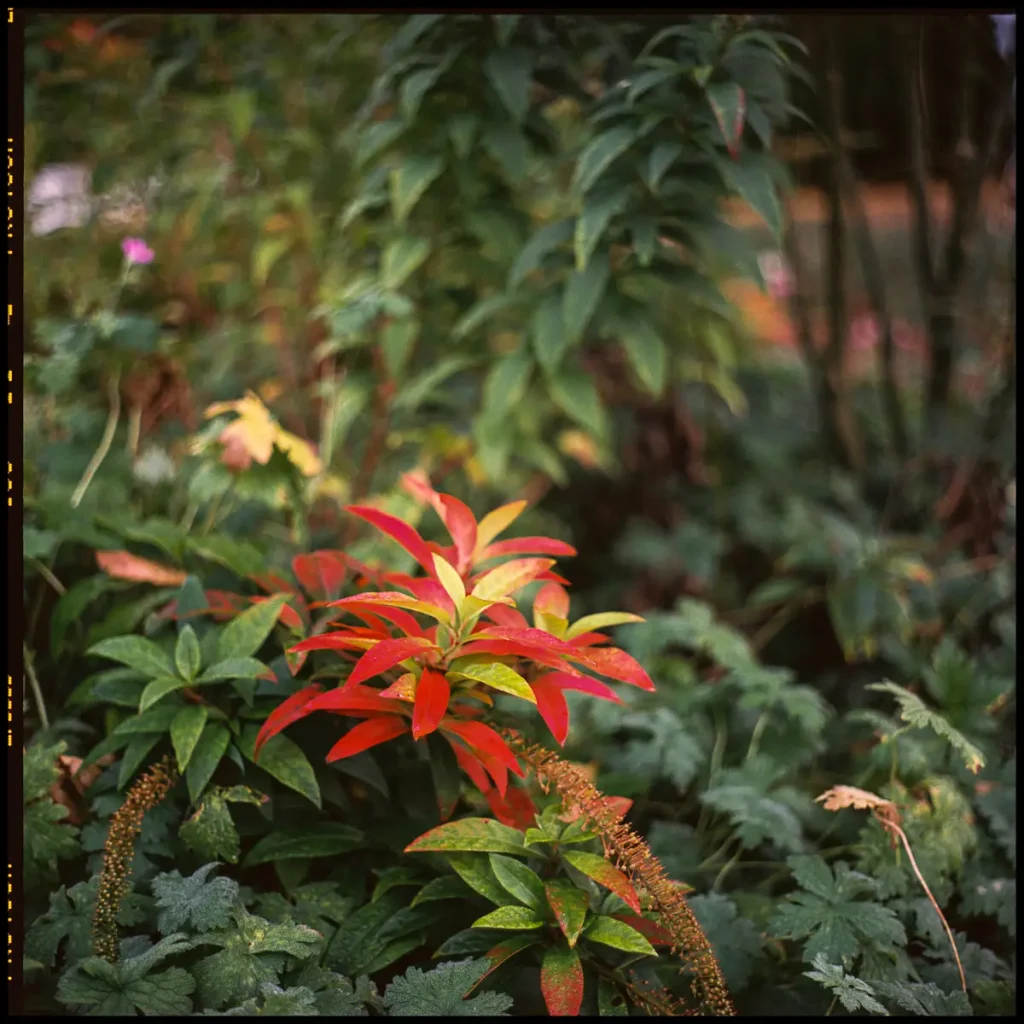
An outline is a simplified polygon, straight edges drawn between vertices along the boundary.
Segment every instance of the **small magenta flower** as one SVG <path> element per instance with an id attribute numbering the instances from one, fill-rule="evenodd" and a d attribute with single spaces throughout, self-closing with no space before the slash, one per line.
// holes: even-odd
<path id="1" fill-rule="evenodd" d="M 155 257 L 155 253 L 141 238 L 127 238 L 122 241 L 122 253 L 129 264 L 150 264 Z"/>

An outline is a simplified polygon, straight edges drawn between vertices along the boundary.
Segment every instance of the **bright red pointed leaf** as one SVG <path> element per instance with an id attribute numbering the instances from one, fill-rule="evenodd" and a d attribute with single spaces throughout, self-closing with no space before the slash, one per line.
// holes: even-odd
<path id="1" fill-rule="evenodd" d="M 343 625 L 340 618 L 331 620 L 331 625 L 341 628 L 354 635 L 367 636 L 372 636 L 377 639 L 389 639 L 392 634 L 387 624 L 382 618 L 367 611 L 358 610 L 350 606 L 346 610 L 364 622 L 366 626 L 360 626 Z"/>
<path id="2" fill-rule="evenodd" d="M 366 650 L 369 644 L 374 643 L 371 639 L 354 634 L 338 632 L 334 632 L 310 637 L 298 643 L 288 650 L 292 652 L 299 652 L 315 650 Z"/>
<path id="3" fill-rule="evenodd" d="M 289 697 L 270 713 L 258 732 L 254 746 L 255 757 L 258 757 L 260 751 L 266 742 L 289 725 L 305 716 L 308 712 L 306 707 L 310 700 L 323 691 L 320 685 L 314 684 L 297 692 Z"/>
<path id="4" fill-rule="evenodd" d="M 534 614 L 547 614 L 563 619 L 568 619 L 570 599 L 568 593 L 559 583 L 547 583 L 538 593 L 534 600 Z"/>
<path id="5" fill-rule="evenodd" d="M 512 655 L 531 659 L 542 665 L 558 669 L 567 674 L 579 674 L 573 666 L 564 662 L 561 655 L 536 645 L 508 640 L 496 639 L 476 641 L 475 636 L 472 641 L 459 648 L 459 657 L 485 653 L 501 656 Z"/>
<path id="6" fill-rule="evenodd" d="M 579 647 L 589 647 L 608 642 L 610 638 L 605 634 L 593 632 L 588 632 L 577 636 L 568 641 L 571 645 Z"/>
<path id="7" fill-rule="evenodd" d="M 364 506 L 345 506 L 347 511 L 365 520 L 398 543 L 432 576 L 434 571 L 430 552 L 426 543 L 416 530 L 407 523 L 395 516 L 377 509 Z"/>
<path id="8" fill-rule="evenodd" d="M 573 690 L 586 693 L 616 703 L 622 703 L 621 698 L 606 684 L 582 675 L 577 676 L 562 672 L 548 673 L 543 677 L 564 690 Z"/>
<path id="9" fill-rule="evenodd" d="M 424 630 L 410 613 L 399 608 L 382 604 L 370 605 L 362 605 L 357 602 L 352 602 L 344 607 L 372 625 L 371 619 L 383 619 L 391 622 L 409 636 L 424 636 Z M 372 607 L 373 615 L 368 613 Z"/>
<path id="10" fill-rule="evenodd" d="M 671 946 L 674 942 L 672 935 L 663 926 L 651 920 L 637 915 L 623 914 L 615 914 L 611 916 L 640 932 L 653 945 Z"/>
<path id="11" fill-rule="evenodd" d="M 470 751 L 464 746 L 450 737 L 446 737 L 452 749 L 457 762 L 461 768 L 471 780 L 480 792 L 486 794 L 491 788 L 491 781 L 486 770 L 476 754 Z"/>
<path id="12" fill-rule="evenodd" d="M 470 566 L 477 539 L 477 522 L 472 512 L 463 502 L 449 495 L 441 495 L 440 499 L 443 509 L 442 518 L 454 542 L 457 554 L 457 567 L 460 572 L 465 572 Z"/>
<path id="13" fill-rule="evenodd" d="M 478 553 L 476 561 L 481 562 L 496 557 L 511 555 L 549 555 L 557 557 L 571 557 L 577 554 L 576 549 L 564 542 L 546 537 L 527 537 L 506 540 L 491 544 Z"/>
<path id="14" fill-rule="evenodd" d="M 496 945 L 483 956 L 490 962 L 487 970 L 469 991 L 472 992 L 491 972 L 520 951 L 538 943 L 536 936 L 528 934 L 519 934 Z"/>
<path id="15" fill-rule="evenodd" d="M 564 577 L 552 571 L 549 570 L 536 577 L 538 581 L 547 582 L 554 582 L 566 586 L 571 586 L 570 581 Z"/>
<path id="16" fill-rule="evenodd" d="M 536 816 L 538 811 L 527 791 L 516 786 L 508 789 L 504 797 L 499 797 L 492 789 L 485 794 L 489 805 L 497 820 L 510 827 L 523 831 L 535 825 Z"/>
<path id="17" fill-rule="evenodd" d="M 450 686 L 445 676 L 426 667 L 422 673 L 416 688 L 415 699 L 412 722 L 412 733 L 415 740 L 434 732 L 447 710 L 450 697 Z"/>
<path id="18" fill-rule="evenodd" d="M 584 974 L 580 959 L 576 951 L 565 946 L 554 946 L 545 951 L 541 969 L 541 990 L 550 1016 L 578 1016 L 582 1002 L 584 987 Z"/>
<path id="19" fill-rule="evenodd" d="M 278 621 L 297 633 L 304 633 L 305 625 L 302 618 L 296 608 L 290 603 L 285 602 L 280 609 L 278 617 Z M 301 599 L 297 597 L 291 597 L 288 601 L 297 602 Z M 260 603 L 265 600 L 270 600 L 271 598 L 258 599 L 255 603 Z"/>
<path id="20" fill-rule="evenodd" d="M 504 605 L 498 604 L 490 607 L 484 611 L 483 615 L 498 625 L 513 628 L 528 628 L 528 622 L 519 611 Z"/>
<path id="21" fill-rule="evenodd" d="M 564 745 L 569 730 L 569 709 L 561 688 L 547 676 L 541 676 L 530 684 L 536 698 L 538 711 L 559 744 Z"/>
<path id="22" fill-rule="evenodd" d="M 449 616 L 453 616 L 456 610 L 452 601 L 446 590 L 434 579 L 418 578 L 409 581 L 405 586 L 419 600 L 438 607 L 446 611 Z"/>
<path id="23" fill-rule="evenodd" d="M 600 855 L 578 850 L 568 850 L 563 853 L 564 860 L 588 877 L 616 894 L 637 914 L 642 913 L 639 898 L 632 884 L 626 876 Z"/>
<path id="24" fill-rule="evenodd" d="M 525 774 L 512 752 L 496 731 L 481 723 L 461 721 L 449 718 L 442 721 L 441 728 L 456 735 L 480 754 L 485 754 L 495 758 L 516 775 L 521 777 Z"/>
<path id="25" fill-rule="evenodd" d="M 431 505 L 443 519 L 443 507 L 441 503 L 441 496 L 433 487 L 426 472 L 420 468 L 401 474 L 400 483 L 404 490 L 418 500 Z"/>
<path id="26" fill-rule="evenodd" d="M 521 628 L 512 628 L 485 624 L 482 628 L 472 634 L 472 640 L 505 640 L 545 650 L 555 654 L 579 658 L 581 653 L 570 644 L 542 630 L 531 627 Z"/>
<path id="27" fill-rule="evenodd" d="M 313 697 L 308 703 L 306 711 L 337 711 L 344 712 L 357 710 L 374 711 L 391 714 L 400 713 L 408 709 L 399 701 L 382 697 L 381 692 L 373 688 L 359 685 L 350 687 L 346 686 Z"/>
<path id="28" fill-rule="evenodd" d="M 430 652 L 439 652 L 439 647 L 422 637 L 403 637 L 381 641 L 367 651 L 357 663 L 346 685 L 353 686 L 386 671 L 408 658 Z"/>
<path id="29" fill-rule="evenodd" d="M 628 683 L 646 691 L 655 691 L 655 685 L 641 665 L 625 651 L 615 648 L 583 648 L 576 651 L 577 660 L 601 674 L 622 682 Z"/>
<path id="30" fill-rule="evenodd" d="M 373 746 L 394 738 L 408 730 L 408 722 L 391 717 L 384 717 L 362 722 L 354 727 L 337 743 L 333 746 L 325 759 L 330 762 L 352 756 Z"/>
<path id="31" fill-rule="evenodd" d="M 324 550 L 295 556 L 292 562 L 292 569 L 296 577 L 307 593 L 317 598 L 334 599 L 340 592 L 348 571 L 345 561 L 340 552 L 329 550 Z"/>
<path id="32" fill-rule="evenodd" d="M 484 751 L 476 750 L 475 753 L 493 781 L 498 794 L 502 800 L 506 797 L 508 785 L 508 769 L 503 763 Z M 491 792 L 490 788 L 485 792 Z"/>

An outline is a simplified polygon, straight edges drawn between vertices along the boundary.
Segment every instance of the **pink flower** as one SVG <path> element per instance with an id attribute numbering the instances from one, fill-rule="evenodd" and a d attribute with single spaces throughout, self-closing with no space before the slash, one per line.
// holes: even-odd
<path id="1" fill-rule="evenodd" d="M 155 252 L 140 238 L 127 238 L 122 241 L 122 251 L 129 264 L 149 264 L 155 257 Z"/>
<path id="2" fill-rule="evenodd" d="M 787 299 L 793 294 L 795 284 L 792 272 L 781 253 L 769 251 L 759 254 L 758 263 L 769 294 L 775 299 Z"/>

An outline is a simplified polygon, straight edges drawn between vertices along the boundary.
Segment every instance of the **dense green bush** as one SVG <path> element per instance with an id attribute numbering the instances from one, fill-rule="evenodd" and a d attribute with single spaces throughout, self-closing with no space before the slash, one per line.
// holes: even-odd
<path id="1" fill-rule="evenodd" d="M 908 467 L 890 453 L 873 382 L 848 390 L 872 460 L 867 470 L 835 463 L 802 369 L 752 361 L 746 331 L 720 288 L 735 273 L 759 277 L 756 250 L 723 216 L 722 200 L 742 198 L 781 236 L 785 171 L 771 155 L 773 135 L 795 114 L 787 96 L 801 44 L 745 16 L 617 21 L 563 16 L 202 16 L 87 22 L 41 17 L 27 26 L 29 168 L 77 185 L 72 201 L 30 210 L 26 416 L 25 1007 L 45 1013 L 342 1015 L 1012 1013 L 1015 958 L 1015 456 L 992 444 L 970 465 Z M 954 435 L 974 438 L 986 411 L 954 407 Z"/>

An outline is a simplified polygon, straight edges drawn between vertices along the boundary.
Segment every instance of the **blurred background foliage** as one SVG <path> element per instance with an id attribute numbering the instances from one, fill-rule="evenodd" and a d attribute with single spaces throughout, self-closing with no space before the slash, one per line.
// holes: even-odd
<path id="1" fill-rule="evenodd" d="M 812 797 L 837 780 L 878 789 L 916 809 L 907 829 L 965 944 L 986 950 L 976 980 L 998 1006 L 1015 946 L 999 901 L 984 899 L 981 881 L 1016 871 L 1006 837 L 1013 806 L 1015 606 L 1014 54 L 985 15 L 601 18 L 555 15 L 209 15 L 35 16 L 26 25 L 26 291 L 25 466 L 26 654 L 36 668 L 28 719 L 46 735 L 89 747 L 112 722 L 65 713 L 67 698 L 88 673 L 83 650 L 101 638 L 162 625 L 157 612 L 191 573 L 213 587 L 286 566 L 297 551 L 330 548 L 403 567 L 340 514 L 342 501 L 369 500 L 416 523 L 422 510 L 397 481 L 415 468 L 480 513 L 504 499 L 543 499 L 520 526 L 575 543 L 574 613 L 615 606 L 648 616 L 626 643 L 660 686 L 628 710 L 581 705 L 569 746 L 607 792 L 633 798 L 633 816 L 676 876 L 698 887 L 708 933 L 730 948 L 732 986 L 777 1013 L 784 927 L 769 928 L 788 856 L 845 843 L 915 938 L 892 957 L 864 940 L 864 977 L 942 978 L 943 948 L 879 831 L 836 828 Z M 980 780 L 894 717 L 893 700 L 865 687 L 886 677 L 916 690 L 986 753 Z M 814 986 L 796 970 L 784 999 L 804 1007 Z M 144 238 L 153 262 L 127 264 L 123 239 Z M 99 563 L 95 552 L 129 552 L 128 561 Z M 728 925 L 738 913 L 758 934 Z"/>

